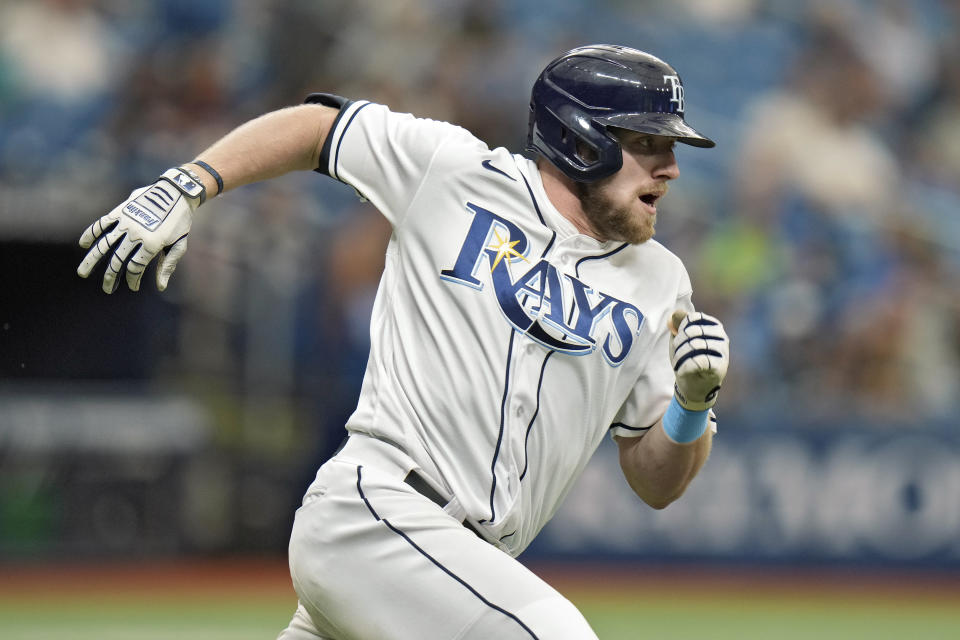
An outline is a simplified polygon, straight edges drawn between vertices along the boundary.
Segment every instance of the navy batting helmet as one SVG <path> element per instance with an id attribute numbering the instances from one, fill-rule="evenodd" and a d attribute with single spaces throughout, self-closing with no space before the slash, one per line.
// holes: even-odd
<path id="1" fill-rule="evenodd" d="M 712 147 L 716 144 L 684 122 L 684 90 L 678 74 L 670 65 L 650 54 L 631 48 L 613 45 L 592 45 L 573 49 L 548 64 L 534 84 L 531 97 L 527 150 L 542 154 L 572 180 L 589 183 L 613 174 L 622 167 L 622 153 L 619 141 L 608 131 L 608 127 L 617 127 L 643 133 L 673 137 L 684 143 L 700 147 Z M 577 150 L 578 143 L 586 144 L 596 157 L 584 158 Z"/>

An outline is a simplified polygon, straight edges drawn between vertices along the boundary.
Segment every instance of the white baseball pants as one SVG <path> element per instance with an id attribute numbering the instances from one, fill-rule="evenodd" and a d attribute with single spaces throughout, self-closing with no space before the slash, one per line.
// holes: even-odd
<path id="1" fill-rule="evenodd" d="M 321 467 L 296 514 L 289 547 L 290 572 L 300 603 L 291 623 L 279 636 L 279 640 L 597 640 L 585 619 L 569 601 L 515 559 L 486 542 L 403 481 L 416 464 L 395 446 L 366 436 L 352 435 L 343 449 Z"/>

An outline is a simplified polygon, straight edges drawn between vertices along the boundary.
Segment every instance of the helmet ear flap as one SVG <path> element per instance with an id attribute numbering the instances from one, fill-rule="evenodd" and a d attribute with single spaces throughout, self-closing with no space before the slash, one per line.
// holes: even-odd
<path id="1" fill-rule="evenodd" d="M 622 156 L 619 141 L 606 131 L 606 127 L 586 117 L 583 112 L 569 105 L 559 105 L 555 111 L 544 103 L 531 106 L 531 120 L 528 141 L 528 149 L 542 154 L 571 179 L 582 182 L 591 182 L 612 175 L 622 167 Z"/>
<path id="2" fill-rule="evenodd" d="M 577 140 L 575 146 L 575 154 L 578 160 L 585 166 L 590 166 L 599 161 L 599 151 L 594 147 L 585 141 Z"/>

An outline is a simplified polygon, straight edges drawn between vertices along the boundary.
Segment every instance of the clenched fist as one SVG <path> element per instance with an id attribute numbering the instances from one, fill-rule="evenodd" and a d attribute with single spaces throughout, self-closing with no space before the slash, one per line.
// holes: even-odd
<path id="1" fill-rule="evenodd" d="M 676 312 L 670 322 L 671 337 L 669 342 L 670 358 L 676 377 L 675 394 L 682 408 L 693 411 L 703 411 L 713 406 L 728 369 L 729 361 L 729 339 L 720 320 L 698 311 L 685 315 L 681 312 Z"/>

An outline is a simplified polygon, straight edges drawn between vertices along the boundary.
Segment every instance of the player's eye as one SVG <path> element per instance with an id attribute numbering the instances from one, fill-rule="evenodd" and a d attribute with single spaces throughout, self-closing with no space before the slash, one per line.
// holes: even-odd
<path id="1" fill-rule="evenodd" d="M 675 140 L 660 136 L 645 135 L 638 137 L 632 141 L 630 146 L 637 152 L 647 154 L 664 153 L 672 151 L 675 145 Z"/>
<path id="2" fill-rule="evenodd" d="M 646 154 L 656 153 L 658 151 L 659 141 L 655 136 L 647 135 L 638 135 L 630 141 L 630 148 L 636 152 Z"/>

